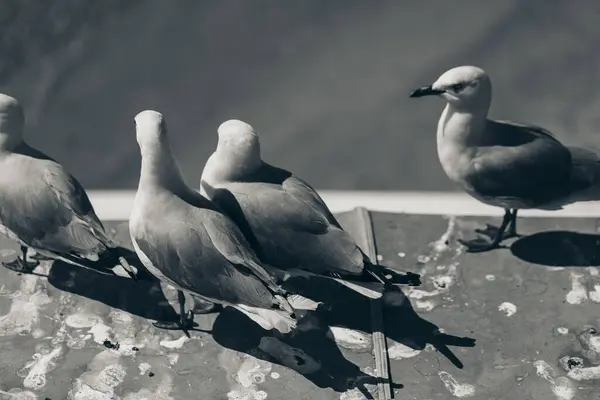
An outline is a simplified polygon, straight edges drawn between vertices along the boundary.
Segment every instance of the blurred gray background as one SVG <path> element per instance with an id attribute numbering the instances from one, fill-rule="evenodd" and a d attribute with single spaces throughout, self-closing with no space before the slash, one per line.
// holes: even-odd
<path id="1" fill-rule="evenodd" d="M 381 190 L 453 190 L 437 161 L 434 130 L 443 105 L 441 99 L 408 99 L 411 89 L 433 82 L 443 71 L 460 64 L 476 64 L 489 72 L 495 85 L 491 117 L 539 124 L 555 132 L 567 144 L 600 146 L 600 2 L 593 0 L 572 2 L 555 0 L 501 1 L 465 0 L 455 1 L 343 0 L 168 0 L 0 0 L 0 90 L 19 98 L 26 109 L 29 141 L 66 165 L 88 189 L 133 188 L 137 185 L 140 160 L 132 121 L 136 113 L 149 107 L 161 111 L 168 121 L 172 144 L 189 184 L 197 185 L 205 161 L 216 145 L 216 127 L 227 118 L 240 118 L 253 125 L 261 135 L 264 158 L 292 170 L 318 188 Z"/>

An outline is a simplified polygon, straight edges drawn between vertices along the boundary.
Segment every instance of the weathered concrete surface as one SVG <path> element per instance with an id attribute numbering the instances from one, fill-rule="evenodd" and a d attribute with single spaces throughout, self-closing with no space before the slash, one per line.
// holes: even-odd
<path id="1" fill-rule="evenodd" d="M 175 292 L 168 287 L 90 272 L 62 264 L 42 262 L 33 274 L 19 274 L 6 268 L 0 269 L 0 386 L 0 399 L 334 399 L 355 400 L 373 388 L 370 335 L 354 331 L 369 332 L 369 304 L 353 291 L 324 282 L 299 282 L 314 298 L 331 301 L 332 309 L 303 319 L 300 330 L 293 338 L 273 336 L 233 310 L 197 317 L 198 328 L 212 333 L 192 332 L 192 340 L 186 340 L 181 332 L 159 330 L 150 325 L 153 319 L 174 317 Z M 541 233 L 518 240 L 512 247 L 483 254 L 466 254 L 455 240 L 484 225 L 484 219 L 372 214 L 381 264 L 422 274 L 421 287 L 402 287 L 409 300 L 397 293 L 386 296 L 385 320 L 396 398 L 417 400 L 463 397 L 473 399 L 598 399 L 600 395 L 600 358 L 600 335 L 587 328 L 600 326 L 600 255 L 596 220 L 522 219 L 518 228 L 523 234 Z M 124 245 L 128 244 L 126 223 L 107 224 Z M 0 244 L 4 261 L 14 259 L 16 246 L 3 238 Z M 342 223 L 354 230 L 352 214 L 343 214 Z M 119 343 L 118 349 L 104 347 L 108 345 Z"/>

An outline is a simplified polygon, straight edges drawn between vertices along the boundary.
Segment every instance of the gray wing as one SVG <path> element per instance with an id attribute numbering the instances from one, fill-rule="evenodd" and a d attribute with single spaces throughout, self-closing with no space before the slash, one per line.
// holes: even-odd
<path id="1" fill-rule="evenodd" d="M 208 210 L 197 210 L 202 216 L 198 218 L 181 219 L 164 215 L 158 219 L 146 219 L 141 227 L 132 231 L 132 235 L 139 248 L 164 275 L 182 288 L 214 300 L 263 308 L 272 308 L 275 302 L 273 295 L 261 280 L 251 272 L 251 268 L 233 263 L 214 246 L 213 239 L 200 220 L 210 215 Z M 243 261 L 245 257 L 232 251 L 229 257 Z"/>
<path id="2" fill-rule="evenodd" d="M 211 212 L 209 217 L 203 219 L 202 223 L 215 249 L 226 259 L 234 265 L 245 268 L 255 275 L 275 293 L 283 294 L 284 292 L 277 284 L 272 276 L 264 269 L 255 253 L 252 250 L 250 245 L 240 230 L 229 217 L 219 212 Z"/>
<path id="3" fill-rule="evenodd" d="M 253 237 L 260 249 L 259 254 L 268 263 L 283 269 L 294 268 L 302 268 L 317 273 L 331 271 L 350 274 L 360 274 L 363 270 L 364 255 L 352 237 L 340 228 L 339 224 L 317 193 L 310 186 L 284 170 L 267 165 L 258 173 L 243 182 L 222 185 L 215 192 L 213 200 L 227 212 L 241 228 L 246 228 L 244 233 Z"/>
<path id="4" fill-rule="evenodd" d="M 4 225 L 25 243 L 35 248 L 46 249 L 55 253 L 72 255 L 85 258 L 92 257 L 112 247 L 112 243 L 105 233 L 104 228 L 96 215 L 85 191 L 79 183 L 58 164 L 48 160 L 39 168 L 46 168 L 37 174 L 26 177 L 27 182 L 20 182 L 2 191 L 0 202 L 0 219 Z"/>
<path id="5" fill-rule="evenodd" d="M 467 182 L 480 194 L 484 196 L 495 197 L 518 198 L 532 206 L 541 204 L 564 194 L 570 173 L 571 167 L 571 155 L 568 149 L 557 140 L 547 131 L 538 127 L 530 127 L 522 125 L 493 122 L 490 128 L 496 130 L 491 137 L 498 138 L 498 142 L 490 143 L 486 146 L 480 146 L 472 162 L 473 174 L 467 177 Z"/>

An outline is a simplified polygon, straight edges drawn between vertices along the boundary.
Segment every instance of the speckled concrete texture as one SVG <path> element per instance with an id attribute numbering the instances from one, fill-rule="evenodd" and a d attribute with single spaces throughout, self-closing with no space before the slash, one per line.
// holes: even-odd
<path id="1" fill-rule="evenodd" d="M 371 398 L 375 385 L 368 301 L 351 290 L 327 280 L 295 282 L 307 295 L 330 304 L 330 309 L 304 315 L 295 334 L 282 336 L 267 332 L 233 309 L 196 317 L 197 327 L 188 340 L 182 332 L 159 330 L 150 323 L 156 319 L 175 318 L 176 291 L 151 280 L 136 283 L 127 278 L 99 274 L 60 263 L 43 262 L 31 273 L 19 273 L 2 267 L 0 273 L 0 399 L 129 399 L 241 399 L 328 399 L 353 400 Z M 506 248 L 482 254 L 467 254 L 455 239 L 474 235 L 472 230 L 494 219 L 395 215 L 372 213 L 379 263 L 422 275 L 419 287 L 402 286 L 402 290 L 384 295 L 384 315 L 395 398 L 410 400 L 465 398 L 473 399 L 572 400 L 600 399 L 600 250 L 596 219 L 520 219 L 518 229 L 527 236 L 508 242 Z M 126 222 L 105 224 L 120 243 L 130 246 Z M 18 246 L 3 238 L 0 242 L 2 261 L 13 261 Z M 341 223 L 351 231 L 357 230 L 352 213 L 340 215 Z"/>

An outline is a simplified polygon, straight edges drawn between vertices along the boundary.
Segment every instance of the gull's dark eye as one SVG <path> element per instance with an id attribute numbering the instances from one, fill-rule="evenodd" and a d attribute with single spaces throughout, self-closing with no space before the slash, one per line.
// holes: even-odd
<path id="1" fill-rule="evenodd" d="M 465 88 L 465 84 L 463 83 L 458 83 L 451 86 L 451 87 L 453 91 L 458 92 Z"/>

